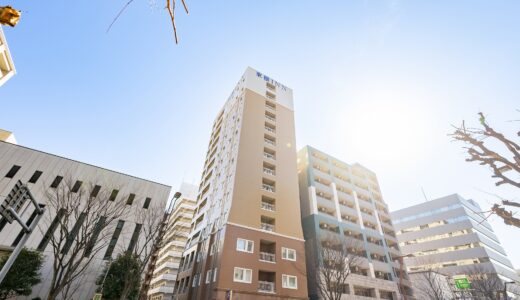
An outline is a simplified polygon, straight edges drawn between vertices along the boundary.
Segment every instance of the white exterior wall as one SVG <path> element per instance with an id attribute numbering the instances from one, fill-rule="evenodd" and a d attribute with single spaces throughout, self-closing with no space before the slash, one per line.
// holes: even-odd
<path id="1" fill-rule="evenodd" d="M 0 86 L 1 86 L 16 73 L 16 72 L 7 43 L 6 39 L 2 30 L 2 26 L 0 26 Z"/>
<path id="2" fill-rule="evenodd" d="M 79 162 L 24 147 L 0 141 L 0 200 L 2 201 L 18 180 L 26 183 L 36 200 L 41 203 L 45 203 L 45 192 L 58 174 L 64 177 L 62 185 L 67 178 L 84 181 L 82 187 L 92 184 L 98 184 L 108 188 L 120 188 L 116 201 L 126 201 L 125 195 L 132 193 L 136 195 L 131 209 L 135 211 L 144 210 L 143 206 L 145 199 L 149 196 L 152 200 L 149 209 L 158 208 L 164 209 L 171 189 L 169 186 L 164 185 Z M 106 262 L 103 258 L 106 248 L 98 251 L 83 278 L 78 279 L 80 286 L 73 299 L 91 299 L 96 288 L 95 282 L 97 277 L 102 270 Z M 44 299 L 48 292 L 52 275 L 52 250 L 49 245 L 44 252 L 45 262 L 41 270 L 42 278 L 42 283 L 34 287 L 32 295 L 28 297 L 21 297 L 17 299 L 31 299 L 38 296 Z M 130 213 L 125 216 L 125 223 L 112 256 L 114 258 L 125 249 L 128 245 L 136 224 L 133 218 L 135 214 Z M 22 228 L 18 224 L 14 223 L 5 226 L 0 232 L 0 245 L 10 246 Z M 43 228 L 34 230 L 25 246 L 31 249 L 36 249 L 42 238 L 47 228 Z M 23 220 L 27 220 L 34 209 L 28 201 L 21 210 Z M 14 164 L 22 167 L 13 178 L 4 177 Z M 30 178 L 36 170 L 44 172 L 35 184 L 27 183 Z M 47 210 L 39 224 L 49 224 L 42 221 L 46 219 Z"/>

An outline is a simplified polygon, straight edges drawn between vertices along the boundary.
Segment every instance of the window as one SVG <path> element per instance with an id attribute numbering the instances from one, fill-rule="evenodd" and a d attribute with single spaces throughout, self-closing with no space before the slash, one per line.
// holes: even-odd
<path id="1" fill-rule="evenodd" d="M 10 170 L 5 176 L 7 178 L 13 178 L 21 167 L 17 165 L 13 165 L 13 166 Z"/>
<path id="2" fill-rule="evenodd" d="M 76 221 L 76 222 L 72 229 L 66 238 L 66 241 L 61 251 L 62 254 L 66 254 L 70 249 L 76 237 L 79 232 L 86 217 L 86 213 L 82 212 Z"/>
<path id="3" fill-rule="evenodd" d="M 35 171 L 31 178 L 30 178 L 28 182 L 33 184 L 36 183 L 42 174 L 42 171 Z"/>
<path id="4" fill-rule="evenodd" d="M 133 252 L 134 249 L 139 237 L 142 226 L 142 224 L 136 223 L 136 225 L 133 233 L 128 247 L 127 252 Z"/>
<path id="5" fill-rule="evenodd" d="M 56 176 L 52 183 L 50 187 L 53 188 L 57 188 L 63 179 L 63 177 L 61 176 Z"/>
<path id="6" fill-rule="evenodd" d="M 111 258 L 112 256 L 112 254 L 116 245 L 120 234 L 123 228 L 125 221 L 121 220 L 119 220 L 115 230 L 112 236 L 112 238 L 109 244 L 104 256 L 104 260 L 107 260 Z"/>
<path id="7" fill-rule="evenodd" d="M 253 253 L 253 245 L 254 245 L 253 241 L 252 241 L 239 238 L 237 240 L 237 251 Z"/>
<path id="8" fill-rule="evenodd" d="M 50 225 L 47 231 L 43 237 L 37 248 L 38 251 L 44 251 L 49 242 L 51 238 L 65 214 L 67 209 L 61 208 L 58 212 L 53 220 Z"/>
<path id="9" fill-rule="evenodd" d="M 71 190 L 72 193 L 77 193 L 81 187 L 82 183 L 82 181 L 78 181 L 80 180 L 76 181 L 74 185 Z"/>
<path id="10" fill-rule="evenodd" d="M 133 202 L 135 198 L 135 194 L 131 193 L 128 198 L 126 204 L 128 205 L 132 205 Z"/>
<path id="11" fill-rule="evenodd" d="M 197 282 L 198 280 L 199 274 L 195 274 L 197 275 L 194 275 L 192 283 L 192 287 L 196 287 L 197 286 Z"/>
<path id="12" fill-rule="evenodd" d="M 95 184 L 94 188 L 93 188 L 90 196 L 93 198 L 96 198 L 100 191 L 101 187 L 102 186 L 96 185 Z"/>
<path id="13" fill-rule="evenodd" d="M 109 198 L 109 201 L 115 201 L 116 198 L 118 194 L 119 190 L 115 189 L 114 189 L 111 194 Z"/>
<path id="14" fill-rule="evenodd" d="M 296 261 L 296 252 L 294 249 L 286 248 L 282 247 L 282 259 L 286 260 L 295 261 Z"/>
<path id="15" fill-rule="evenodd" d="M 234 277 L 233 281 L 235 282 L 250 283 L 252 282 L 252 270 L 243 268 L 235 267 L 234 270 Z"/>
<path id="16" fill-rule="evenodd" d="M 206 278 L 205 283 L 207 284 L 211 283 L 212 275 L 212 270 L 208 270 L 206 276 Z"/>
<path id="17" fill-rule="evenodd" d="M 101 231 L 105 226 L 106 218 L 105 216 L 101 216 L 95 226 L 91 237 L 86 246 L 84 257 L 89 257 L 93 249 Z"/>
<path id="18" fill-rule="evenodd" d="M 213 272 L 213 282 L 216 282 L 217 280 L 217 272 L 218 268 L 215 268 Z"/>
<path id="19" fill-rule="evenodd" d="M 145 199 L 145 201 L 143 207 L 144 209 L 148 209 L 151 201 L 152 199 L 148 197 Z"/>
<path id="20" fill-rule="evenodd" d="M 295 276 L 282 274 L 282 287 L 284 288 L 293 289 L 297 289 L 297 277 Z"/>

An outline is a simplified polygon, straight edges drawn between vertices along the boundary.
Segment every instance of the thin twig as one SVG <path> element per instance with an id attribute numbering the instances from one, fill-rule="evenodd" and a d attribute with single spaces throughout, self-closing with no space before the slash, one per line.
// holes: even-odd
<path id="1" fill-rule="evenodd" d="M 106 31 L 106 33 L 108 33 L 113 25 L 118 19 L 121 15 L 126 9 L 134 0 L 129 0 L 121 9 L 119 12 L 108 27 Z"/>

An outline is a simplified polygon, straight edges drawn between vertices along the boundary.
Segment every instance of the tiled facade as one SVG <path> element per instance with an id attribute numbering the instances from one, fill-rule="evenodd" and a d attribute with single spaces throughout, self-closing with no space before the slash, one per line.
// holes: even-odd
<path id="1" fill-rule="evenodd" d="M 320 299 L 314 278 L 319 271 L 309 266 L 317 265 L 313 262 L 318 259 L 317 255 L 311 257 L 310 253 L 316 253 L 317 243 L 325 242 L 331 237 L 336 238 L 344 244 L 355 245 L 359 252 L 360 262 L 359 269 L 349 276 L 347 280 L 348 285 L 341 299 L 396 299 L 400 298 L 399 281 L 400 265 L 397 258 L 401 255 L 387 206 L 383 199 L 376 176 L 373 172 L 358 164 L 349 165 L 323 152 L 309 146 L 306 146 L 298 152 L 298 167 L 302 220 L 308 256 L 308 275 L 309 295 L 311 299 Z M 407 279 L 407 275 L 403 273 L 403 290 L 411 296 L 410 284 Z"/>

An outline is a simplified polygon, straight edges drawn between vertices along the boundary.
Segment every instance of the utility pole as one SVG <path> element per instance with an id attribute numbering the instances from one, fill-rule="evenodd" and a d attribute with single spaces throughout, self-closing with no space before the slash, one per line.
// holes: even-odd
<path id="1" fill-rule="evenodd" d="M 15 219 L 23 229 L 24 233 L 23 237 L 17 245 L 0 271 L 0 283 L 2 282 L 21 251 L 30 235 L 36 227 L 44 212 L 45 205 L 37 202 L 26 185 L 24 185 L 19 180 L 0 206 L 1 223 L 5 224 L 7 222 L 12 223 Z M 34 207 L 37 214 L 35 219 L 31 222 L 27 222 L 27 224 L 23 221 L 18 213 L 27 200 L 30 200 Z"/>

